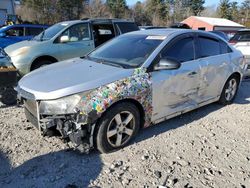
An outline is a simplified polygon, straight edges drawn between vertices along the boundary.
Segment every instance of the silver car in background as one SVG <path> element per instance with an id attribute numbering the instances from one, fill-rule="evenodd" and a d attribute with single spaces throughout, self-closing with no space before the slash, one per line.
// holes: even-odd
<path id="1" fill-rule="evenodd" d="M 84 19 L 82 20 L 66 21 L 53 25 L 31 40 L 23 41 L 9 46 L 3 49 L 6 53 L 11 59 L 12 62 L 22 76 L 34 70 L 46 65 L 65 60 L 77 57 L 81 57 L 93 50 L 98 46 L 115 37 L 127 32 L 139 30 L 138 26 L 134 22 L 126 20 L 116 19 Z"/>
<path id="2" fill-rule="evenodd" d="M 98 48 L 84 58 L 74 59 L 45 67 L 31 73 L 22 78 L 17 87 L 20 100 L 24 103 L 26 117 L 32 123 L 45 135 L 50 135 L 54 132 L 59 131 L 62 137 L 71 141 L 82 151 L 87 151 L 95 146 L 100 152 L 109 152 L 125 146 L 136 135 L 140 128 L 155 124 L 216 101 L 226 105 L 232 103 L 236 95 L 245 67 L 242 53 L 229 46 L 227 42 L 213 34 L 200 31 L 169 29 L 159 29 L 133 32 L 118 37 Z"/>

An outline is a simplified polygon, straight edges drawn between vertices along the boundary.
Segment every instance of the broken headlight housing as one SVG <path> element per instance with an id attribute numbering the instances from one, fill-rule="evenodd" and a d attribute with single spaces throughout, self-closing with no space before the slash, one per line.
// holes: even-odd
<path id="1" fill-rule="evenodd" d="M 82 95 L 78 94 L 73 95 L 69 96 L 54 100 L 42 101 L 40 103 L 39 108 L 40 114 L 47 115 L 56 115 L 71 114 L 76 113 L 76 112 L 75 108 L 80 101 Z"/>

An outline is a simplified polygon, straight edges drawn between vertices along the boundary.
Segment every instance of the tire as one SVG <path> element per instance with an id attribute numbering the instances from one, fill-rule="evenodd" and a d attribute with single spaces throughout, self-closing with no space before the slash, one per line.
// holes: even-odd
<path id="1" fill-rule="evenodd" d="M 1 101 L 3 104 L 8 105 L 13 105 L 17 103 L 17 93 L 14 89 L 13 87 L 9 87 L 5 89 L 2 94 Z"/>
<path id="2" fill-rule="evenodd" d="M 124 102 L 116 105 L 110 108 L 101 118 L 97 126 L 96 132 L 96 145 L 98 150 L 102 153 L 107 153 L 121 148 L 127 145 L 135 136 L 138 132 L 140 127 L 140 115 L 138 109 L 134 104 L 126 102 Z"/>
<path id="3" fill-rule="evenodd" d="M 34 62 L 31 68 L 31 71 L 35 70 L 42 67 L 53 63 L 53 61 L 44 59 L 45 60 L 39 60 Z"/>
<path id="4" fill-rule="evenodd" d="M 219 102 L 219 103 L 223 105 L 227 105 L 231 104 L 234 100 L 237 94 L 238 89 L 239 85 L 239 79 L 238 77 L 233 75 L 234 76 L 232 76 L 227 80 L 226 84 L 225 84 L 220 97 Z"/>

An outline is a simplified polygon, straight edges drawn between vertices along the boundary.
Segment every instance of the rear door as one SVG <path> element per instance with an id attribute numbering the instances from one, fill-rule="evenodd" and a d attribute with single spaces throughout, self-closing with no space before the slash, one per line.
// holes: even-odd
<path id="1" fill-rule="evenodd" d="M 102 44 L 110 40 L 115 37 L 115 30 L 113 25 L 112 22 L 108 21 L 95 21 L 93 22 L 92 23 L 92 31 L 94 39 L 95 47 L 97 47 Z"/>
<path id="2" fill-rule="evenodd" d="M 205 102 L 214 99 L 219 96 L 221 92 L 221 88 L 222 88 L 231 71 L 228 65 L 231 61 L 230 54 L 231 50 L 226 43 L 220 40 L 209 35 L 199 34 L 197 37 L 198 42 L 200 47 L 198 53 L 198 57 L 201 67 L 201 78 L 199 88 L 200 88 L 198 93 L 200 102 Z"/>
<path id="3" fill-rule="evenodd" d="M 81 57 L 85 55 L 89 52 L 94 49 L 94 41 L 92 40 L 92 36 L 90 35 L 90 31 L 89 24 L 87 23 L 81 23 L 72 26 L 64 31 L 57 40 L 59 41 L 54 45 L 57 45 L 59 48 L 62 59 L 68 59 L 76 57 Z M 69 41 L 64 43 L 60 42 L 60 38 L 63 36 L 67 36 L 69 39 Z"/>

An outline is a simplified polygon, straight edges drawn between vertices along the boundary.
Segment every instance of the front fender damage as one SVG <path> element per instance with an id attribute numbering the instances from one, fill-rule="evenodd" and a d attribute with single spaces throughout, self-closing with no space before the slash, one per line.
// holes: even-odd
<path id="1" fill-rule="evenodd" d="M 106 110 L 116 103 L 122 100 L 131 99 L 138 101 L 142 106 L 144 110 L 144 127 L 149 126 L 151 122 L 152 110 L 152 90 L 151 77 L 149 73 L 147 73 L 145 69 L 136 69 L 133 75 L 127 78 L 100 87 L 89 92 L 85 95 L 81 97 L 81 101 L 79 103 L 76 107 L 76 114 L 56 118 L 56 128 L 64 138 L 68 139 L 74 143 L 76 147 L 82 151 L 87 152 L 94 146 L 94 133 L 97 121 L 102 115 Z M 46 129 L 47 131 L 49 127 L 47 125 Z"/>

